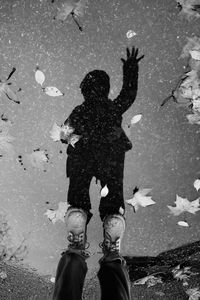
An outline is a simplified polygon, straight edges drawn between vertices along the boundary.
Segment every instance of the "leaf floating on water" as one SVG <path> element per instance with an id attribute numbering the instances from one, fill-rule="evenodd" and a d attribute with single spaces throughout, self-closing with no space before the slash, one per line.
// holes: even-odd
<path id="1" fill-rule="evenodd" d="M 12 143 L 15 139 L 14 137 L 8 134 L 10 124 L 2 120 L 0 120 L 0 155 L 4 157 L 4 156 L 9 159 L 13 159 L 15 152 L 14 147 Z"/>
<path id="2" fill-rule="evenodd" d="M 61 127 L 57 125 L 58 124 L 54 122 L 53 126 L 50 132 L 50 136 L 55 142 L 60 140 L 60 137 Z"/>
<path id="3" fill-rule="evenodd" d="M 59 11 L 58 12 L 56 16 L 55 17 L 56 20 L 65 21 L 68 16 L 70 15 L 73 10 L 75 6 L 74 2 L 73 4 L 72 1 L 68 1 L 64 3 L 63 3 L 61 8 L 58 8 Z"/>
<path id="4" fill-rule="evenodd" d="M 88 1 L 89 0 L 81 0 L 77 2 L 75 7 L 74 10 L 73 10 L 76 16 L 83 16 L 84 14 L 84 10 Z"/>
<path id="5" fill-rule="evenodd" d="M 67 210 L 70 205 L 66 202 L 59 202 L 58 207 L 58 209 L 57 210 L 49 209 L 44 213 L 44 216 L 45 214 L 54 225 L 57 221 L 61 220 L 60 221 L 64 222 L 64 220 L 65 214 Z"/>
<path id="6" fill-rule="evenodd" d="M 171 213 L 175 216 L 177 216 L 184 212 L 188 212 L 194 214 L 198 211 L 200 210 L 199 204 L 199 200 L 200 198 L 198 198 L 195 200 L 190 202 L 187 198 L 183 198 L 177 195 L 176 196 L 176 200 L 175 202 L 176 206 L 174 207 L 170 206 L 166 206 L 169 208 Z"/>
<path id="7" fill-rule="evenodd" d="M 19 101 L 16 93 L 10 88 L 8 83 L 0 83 L 0 94 L 1 96 L 4 95 L 10 100 L 18 104 L 20 104 L 20 101 Z"/>
<path id="8" fill-rule="evenodd" d="M 200 49 L 199 51 L 195 50 L 190 50 L 189 52 L 192 58 L 196 60 L 200 60 Z"/>
<path id="9" fill-rule="evenodd" d="M 130 39 L 138 34 L 135 34 L 137 33 L 132 30 L 128 30 L 127 34 L 126 32 L 126 36 L 129 40 Z"/>
<path id="10" fill-rule="evenodd" d="M 188 120 L 190 124 L 196 124 L 200 125 L 200 114 L 199 114 L 195 112 L 193 113 L 195 114 L 190 114 L 186 115 L 186 117 Z"/>
<path id="11" fill-rule="evenodd" d="M 200 188 L 200 179 L 196 179 L 193 184 L 195 189 L 198 191 Z"/>
<path id="12" fill-rule="evenodd" d="M 188 227 L 189 227 L 189 224 L 185 221 L 180 221 L 177 223 L 179 226 Z"/>
<path id="13" fill-rule="evenodd" d="M 35 74 L 35 78 L 36 82 L 42 86 L 45 80 L 45 76 L 43 72 L 40 70 L 39 69 L 38 65 L 36 68 Z"/>
<path id="14" fill-rule="evenodd" d="M 33 153 L 27 155 L 27 157 L 30 163 L 33 167 L 38 169 L 40 170 L 44 170 L 44 166 L 49 160 L 47 153 L 46 154 L 44 150 L 36 150 L 32 152 Z"/>
<path id="15" fill-rule="evenodd" d="M 107 185 L 105 185 L 101 190 L 101 197 L 106 197 L 107 196 L 109 191 Z"/>
<path id="16" fill-rule="evenodd" d="M 43 88 L 43 91 L 48 95 L 54 97 L 61 96 L 65 96 L 63 95 L 65 94 L 60 91 L 55 87 L 50 86 L 52 87 L 47 87 Z"/>
<path id="17" fill-rule="evenodd" d="M 121 207 L 120 206 L 119 213 L 123 215 L 124 215 L 124 209 Z"/>
<path id="18" fill-rule="evenodd" d="M 138 114 L 134 116 L 131 120 L 131 125 L 133 125 L 140 121 L 142 117 L 142 114 Z"/>
<path id="19" fill-rule="evenodd" d="M 70 144 L 74 147 L 75 147 L 75 143 L 82 137 L 79 135 L 73 134 L 74 130 L 74 128 L 73 128 L 68 124 L 66 124 L 61 126 L 60 139 L 67 141 L 66 142 L 66 143 Z"/>
<path id="20" fill-rule="evenodd" d="M 133 196 L 134 197 L 126 201 L 128 204 L 133 206 L 135 213 L 141 205 L 141 207 L 144 207 L 155 204 L 156 202 L 152 200 L 151 196 L 147 196 L 147 194 L 153 189 L 149 188 L 141 189 L 141 190 L 137 188 L 137 190 L 134 190 Z"/>
<path id="21" fill-rule="evenodd" d="M 195 1 L 193 0 L 176 0 L 178 4 L 181 9 L 180 15 L 181 14 L 186 17 L 188 21 L 191 21 L 192 18 L 199 18 L 200 16 L 200 3 L 195 3 Z"/>

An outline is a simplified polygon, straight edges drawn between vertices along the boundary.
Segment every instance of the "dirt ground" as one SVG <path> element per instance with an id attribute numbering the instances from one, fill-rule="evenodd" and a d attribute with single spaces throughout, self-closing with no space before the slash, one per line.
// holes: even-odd
<path id="1" fill-rule="evenodd" d="M 195 242 L 195 243 L 162 253 L 156 257 L 125 257 L 128 266 L 131 282 L 131 292 L 133 300 L 139 300 L 143 299 L 148 300 L 155 300 L 159 299 L 168 300 L 180 300 L 189 299 L 189 290 L 195 289 L 200 291 L 200 242 Z M 39 276 L 36 272 L 21 265 L 17 265 L 10 262 L 0 262 L 0 300 L 50 300 L 52 296 L 54 285 L 50 280 L 50 276 Z M 98 280 L 95 273 L 94 276 L 86 280 L 84 287 L 83 300 L 100 300 L 100 290 Z M 148 281 L 143 279 L 146 278 L 151 275 L 155 278 Z M 174 272 L 176 268 L 176 277 Z M 196 296 L 195 300 L 200 298 Z"/>

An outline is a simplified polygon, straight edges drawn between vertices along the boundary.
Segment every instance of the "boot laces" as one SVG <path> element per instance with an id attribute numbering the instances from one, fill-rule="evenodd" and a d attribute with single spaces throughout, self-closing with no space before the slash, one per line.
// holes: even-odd
<path id="1" fill-rule="evenodd" d="M 88 257 L 90 256 L 90 252 L 85 250 L 88 249 L 90 247 L 90 243 L 88 242 L 87 241 L 84 246 L 84 242 L 84 233 L 78 234 L 74 234 L 70 232 L 69 232 L 67 239 L 70 243 L 68 247 L 72 249 L 76 249 L 81 251 L 81 253 Z M 85 239 L 87 238 L 85 235 Z"/>
<path id="2" fill-rule="evenodd" d="M 103 249 L 103 251 L 114 252 L 119 252 L 120 248 L 120 238 L 116 239 L 115 241 L 111 241 L 106 239 L 102 242 L 99 245 L 99 247 Z"/>

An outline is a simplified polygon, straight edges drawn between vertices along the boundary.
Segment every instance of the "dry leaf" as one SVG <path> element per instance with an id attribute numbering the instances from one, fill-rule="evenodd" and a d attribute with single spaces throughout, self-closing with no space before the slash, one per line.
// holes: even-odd
<path id="1" fill-rule="evenodd" d="M 189 227 L 188 223 L 184 221 L 180 221 L 177 223 L 179 226 L 188 227 Z"/>
<path id="2" fill-rule="evenodd" d="M 45 76 L 43 72 L 40 70 L 39 69 L 38 65 L 36 68 L 35 77 L 36 82 L 42 86 L 42 84 L 43 84 L 45 80 Z"/>
<path id="3" fill-rule="evenodd" d="M 195 189 L 198 191 L 200 188 L 200 179 L 196 179 L 193 184 Z"/>
<path id="4" fill-rule="evenodd" d="M 65 214 L 67 210 L 70 205 L 66 202 L 59 202 L 58 207 L 58 209 L 57 210 L 49 209 L 43 214 L 46 215 L 49 219 L 54 225 L 57 221 L 61 220 L 59 221 L 65 222 L 64 220 Z"/>
<path id="5" fill-rule="evenodd" d="M 186 293 L 190 296 L 188 300 L 199 300 L 200 296 L 200 290 L 199 292 L 198 288 L 193 288 L 186 290 Z"/>
<path id="6" fill-rule="evenodd" d="M 123 215 L 124 215 L 124 210 L 121 206 L 119 209 L 119 213 Z"/>
<path id="7" fill-rule="evenodd" d="M 176 266 L 172 271 L 173 277 L 178 280 L 183 281 L 183 285 L 188 285 L 188 282 L 187 282 L 190 277 L 190 276 L 194 275 L 198 275 L 198 273 L 195 273 L 190 270 L 192 268 L 190 267 L 185 267 L 181 269 L 180 266 L 180 265 Z"/>
<path id="8" fill-rule="evenodd" d="M 43 88 L 43 91 L 48 95 L 54 97 L 60 96 L 64 96 L 64 93 L 63 93 L 55 87 L 54 87 L 50 86 L 52 87 L 47 87 Z"/>
<path id="9" fill-rule="evenodd" d="M 14 147 L 12 143 L 15 139 L 15 138 L 8 133 L 10 124 L 6 122 L 1 119 L 0 122 L 0 154 L 4 156 L 9 159 L 13 159 L 15 152 Z"/>
<path id="10" fill-rule="evenodd" d="M 50 136 L 53 140 L 54 141 L 59 141 L 60 139 L 60 135 L 61 129 L 60 125 L 59 127 L 55 121 L 52 128 L 50 131 Z"/>
<path id="11" fill-rule="evenodd" d="M 27 154 L 26 156 L 28 160 L 33 167 L 38 169 L 40 170 L 44 170 L 44 164 L 48 162 L 49 160 L 47 153 L 46 154 L 44 150 L 35 150 L 37 151 L 33 151 L 31 154 Z"/>
<path id="12" fill-rule="evenodd" d="M 65 21 L 67 17 L 71 14 L 75 6 L 75 5 L 74 1 L 68 1 L 64 3 L 63 3 L 61 8 L 58 8 L 59 11 L 58 12 L 56 16 L 55 17 L 56 21 L 57 20 Z"/>
<path id="13" fill-rule="evenodd" d="M 129 40 L 130 39 L 138 34 L 135 34 L 137 33 L 132 30 L 128 30 L 127 34 L 126 32 L 126 36 Z"/>
<path id="14" fill-rule="evenodd" d="M 131 125 L 133 125 L 140 121 L 142 117 L 142 114 L 138 114 L 134 116 L 131 120 Z"/>
<path id="15" fill-rule="evenodd" d="M 174 207 L 170 206 L 166 206 L 170 209 L 170 212 L 175 216 L 177 216 L 186 211 L 190 213 L 194 214 L 198 211 L 200 210 L 199 203 L 199 198 L 191 202 L 186 198 L 183 198 L 177 195 L 176 196 L 176 200 L 175 202 L 176 206 Z"/>
<path id="16" fill-rule="evenodd" d="M 179 13 L 183 15 L 189 20 L 187 21 L 191 21 L 192 18 L 199 18 L 200 16 L 200 3 L 194 2 L 194 0 L 176 0 L 181 7 L 181 12 Z"/>
<path id="17" fill-rule="evenodd" d="M 156 277 L 152 275 L 148 275 L 150 276 L 147 276 L 134 282 L 134 285 L 141 285 L 147 283 L 147 286 L 150 287 L 156 285 L 158 283 L 163 283 L 161 277 Z"/>
<path id="18" fill-rule="evenodd" d="M 76 16 L 83 16 L 84 14 L 84 10 L 88 1 L 89 0 L 81 0 L 77 2 L 75 7 L 73 11 L 74 12 Z"/>
<path id="19" fill-rule="evenodd" d="M 136 212 L 140 206 L 144 207 L 155 204 L 156 202 L 151 199 L 152 196 L 145 196 L 153 189 L 149 188 L 144 188 L 146 189 L 137 190 L 134 194 L 133 198 L 130 199 L 125 201 L 128 203 L 128 204 L 133 206 L 135 211 Z"/>
<path id="20" fill-rule="evenodd" d="M 79 135 L 73 134 L 74 130 L 74 128 L 73 128 L 68 124 L 66 124 L 61 126 L 60 139 L 67 141 L 67 143 L 73 145 L 71 146 L 75 147 L 75 143 L 82 137 Z"/>
<path id="21" fill-rule="evenodd" d="M 195 124 L 200 125 L 200 114 L 197 112 L 192 113 L 194 114 L 190 114 L 186 115 L 186 117 L 188 120 L 190 124 Z"/>
<path id="22" fill-rule="evenodd" d="M 185 57 L 189 57 L 191 56 L 190 51 L 196 50 L 199 51 L 200 49 L 200 38 L 196 36 L 195 36 L 191 38 L 188 38 L 187 36 L 187 44 L 184 46 L 180 57 L 185 58 Z"/>
<path id="23" fill-rule="evenodd" d="M 107 185 L 105 185 L 101 190 L 101 197 L 106 197 L 109 191 Z"/>
<path id="24" fill-rule="evenodd" d="M 189 52 L 192 58 L 196 60 L 200 60 L 200 51 L 194 50 L 190 50 Z"/>

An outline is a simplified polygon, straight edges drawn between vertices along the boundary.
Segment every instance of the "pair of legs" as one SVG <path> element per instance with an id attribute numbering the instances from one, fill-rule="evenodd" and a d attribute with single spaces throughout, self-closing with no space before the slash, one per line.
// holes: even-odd
<path id="1" fill-rule="evenodd" d="M 84 258 L 77 254 L 73 253 L 69 253 L 65 252 L 59 262 L 57 271 L 55 287 L 53 300 L 81 300 L 84 281 L 87 271 L 87 265 Z M 98 273 L 98 277 L 100 282 L 101 290 L 101 300 L 109 300 L 113 299 L 118 300 L 130 300 L 130 293 L 129 280 L 127 272 L 126 267 L 119 264 L 119 262 L 114 261 L 114 262 L 105 263 L 101 263 L 100 269 Z"/>
<path id="2" fill-rule="evenodd" d="M 120 247 L 125 228 L 125 219 L 119 212 L 120 207 L 124 209 L 123 186 L 124 152 L 120 155 L 113 155 L 112 158 L 107 157 L 103 164 L 100 159 L 91 160 L 81 159 L 78 155 L 69 156 L 67 163 L 67 175 L 70 180 L 68 194 L 68 202 L 71 206 L 66 214 L 65 218 L 68 234 L 69 245 L 67 251 L 63 253 L 57 268 L 53 300 L 81 300 L 84 282 L 87 271 L 86 259 L 88 258 L 88 252 L 86 251 L 87 235 L 87 226 L 92 216 L 90 211 L 91 207 L 89 195 L 89 188 L 93 176 L 99 179 L 102 187 L 107 185 L 108 189 L 108 196 L 101 198 L 99 207 L 100 217 L 103 223 L 103 227 L 104 239 L 101 247 L 103 251 L 103 257 L 99 260 L 100 267 L 98 274 L 101 290 L 101 300 L 108 300 L 112 299 L 119 300 L 130 300 L 130 282 L 125 260 L 120 254 Z"/>
<path id="3" fill-rule="evenodd" d="M 69 177 L 69 183 L 68 196 L 67 200 L 70 205 L 77 208 L 81 208 L 88 213 L 88 223 L 92 215 L 90 212 L 91 208 L 91 205 L 89 193 L 90 184 L 93 177 L 96 177 L 96 180 L 99 180 L 102 188 L 107 185 L 108 189 L 108 193 L 106 197 L 101 197 L 100 202 L 99 211 L 102 222 L 106 215 L 119 213 L 120 207 L 125 209 L 123 193 L 123 181 L 124 165 L 125 153 L 123 152 L 118 153 L 113 151 L 111 154 L 103 157 L 97 154 L 96 156 L 92 157 L 82 156 L 73 154 L 68 156 L 67 163 L 67 177 Z"/>

